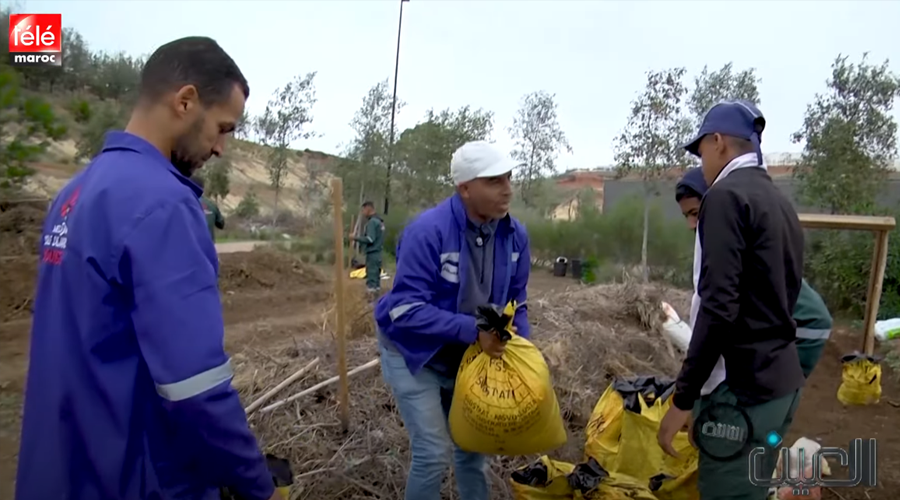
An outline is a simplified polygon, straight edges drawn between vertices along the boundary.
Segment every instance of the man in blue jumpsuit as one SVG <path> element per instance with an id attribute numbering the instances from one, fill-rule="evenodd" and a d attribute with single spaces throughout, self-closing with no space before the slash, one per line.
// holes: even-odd
<path id="1" fill-rule="evenodd" d="M 216 499 L 222 486 L 249 500 L 280 499 L 231 381 L 233 372 L 223 346 L 224 328 L 217 282 L 217 258 L 199 201 L 202 192 L 188 177 L 211 157 L 222 154 L 225 142 L 242 115 L 249 88 L 237 65 L 213 39 L 192 36 L 163 45 L 147 61 L 142 72 L 139 99 L 125 132 L 109 132 L 101 153 L 59 192 L 44 222 L 16 491 L 17 500 L 81 499 L 85 500 Z"/>
<path id="2" fill-rule="evenodd" d="M 410 437 L 412 459 L 405 491 L 405 500 L 440 500 L 442 480 L 452 462 L 460 499 L 487 500 L 489 496 L 485 456 L 463 451 L 453 445 L 448 429 L 448 416 L 456 375 L 465 350 L 477 341 L 490 356 L 499 357 L 505 348 L 493 332 L 478 331 L 475 315 L 476 307 L 489 303 L 504 305 L 511 299 L 519 303 L 513 322 L 519 335 L 527 338 L 530 332 L 525 302 L 530 268 L 528 238 L 525 228 L 508 214 L 512 192 L 510 177 L 515 163 L 493 145 L 480 140 L 462 145 L 452 156 L 450 167 L 457 193 L 433 208 L 425 211 L 407 225 L 397 246 L 397 267 L 393 287 L 376 305 L 375 314 L 378 330 L 383 378 L 392 390 L 399 411 Z"/>

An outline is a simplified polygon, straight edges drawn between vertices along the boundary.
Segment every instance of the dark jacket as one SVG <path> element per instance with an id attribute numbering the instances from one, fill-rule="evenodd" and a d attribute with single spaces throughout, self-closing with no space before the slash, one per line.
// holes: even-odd
<path id="1" fill-rule="evenodd" d="M 383 248 L 384 230 L 384 224 L 381 218 L 377 215 L 373 215 L 369 217 L 365 226 L 363 236 L 354 239 L 361 244 L 361 250 L 366 254 L 382 252 Z"/>
<path id="2" fill-rule="evenodd" d="M 743 405 L 752 405 L 782 397 L 801 387 L 804 381 L 795 344 L 796 328 L 792 315 L 800 291 L 803 262 L 803 235 L 796 211 L 762 168 L 737 169 L 708 190 L 701 204 L 698 227 L 702 258 L 698 291 L 701 301 L 688 354 L 677 382 L 673 402 L 677 408 L 686 410 L 692 407 L 720 355 L 725 359 L 728 384 Z"/>

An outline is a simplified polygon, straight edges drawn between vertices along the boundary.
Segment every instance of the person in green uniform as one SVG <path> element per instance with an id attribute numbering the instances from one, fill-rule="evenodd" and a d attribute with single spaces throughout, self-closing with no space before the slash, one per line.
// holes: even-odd
<path id="1" fill-rule="evenodd" d="M 365 256 L 366 270 L 366 288 L 371 293 L 376 293 L 380 291 L 380 281 L 382 265 L 382 259 L 384 228 L 384 224 L 382 220 L 375 212 L 374 204 L 369 200 L 362 204 L 361 214 L 366 220 L 364 231 L 361 236 L 351 235 L 351 240 L 359 243 Z"/>
<path id="2" fill-rule="evenodd" d="M 215 242 L 215 229 L 217 228 L 221 230 L 225 228 L 225 220 L 217 205 L 210 199 L 203 194 L 200 198 L 201 208 L 202 206 L 212 240 Z M 203 177 L 195 176 L 190 177 L 201 189 L 205 188 Z"/>
<path id="3" fill-rule="evenodd" d="M 804 376 L 808 379 L 819 360 L 833 327 L 833 319 L 822 297 L 803 278 L 799 295 L 793 313 L 793 318 L 797 325 L 797 337 L 796 344 Z M 699 168 L 688 172 L 676 186 L 676 199 L 686 220 L 689 229 L 696 232 L 701 199 L 708 188 Z"/>

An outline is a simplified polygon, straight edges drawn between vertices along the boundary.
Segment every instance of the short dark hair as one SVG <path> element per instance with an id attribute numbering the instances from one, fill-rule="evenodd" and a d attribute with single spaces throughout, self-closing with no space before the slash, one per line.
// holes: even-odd
<path id="1" fill-rule="evenodd" d="M 676 187 L 676 195 L 675 193 L 676 202 L 679 202 L 683 199 L 687 198 L 691 198 L 702 199 L 702 196 L 694 189 L 687 185 L 683 184 L 678 184 Z"/>
<path id="2" fill-rule="evenodd" d="M 374 203 L 371 201 L 366 201 L 361 205 L 363 208 L 368 207 L 374 208 Z"/>
<path id="3" fill-rule="evenodd" d="M 733 148 L 739 153 L 744 154 L 754 152 L 756 151 L 756 149 L 752 142 L 749 140 L 737 137 L 725 135 L 725 139 L 730 145 Z"/>
<path id="4" fill-rule="evenodd" d="M 249 87 L 246 79 L 234 61 L 215 40 L 207 37 L 188 37 L 178 39 L 161 46 L 148 58 L 141 72 L 140 96 L 145 99 L 156 99 L 169 92 L 173 92 L 187 85 L 194 85 L 198 91 L 200 101 L 205 105 L 217 104 L 226 101 L 230 96 L 235 84 L 240 87 L 245 98 L 249 98 Z"/>

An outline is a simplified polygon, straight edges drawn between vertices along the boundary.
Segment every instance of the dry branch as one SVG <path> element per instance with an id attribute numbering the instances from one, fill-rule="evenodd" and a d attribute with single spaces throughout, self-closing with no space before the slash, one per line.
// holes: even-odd
<path id="1" fill-rule="evenodd" d="M 308 371 L 317 366 L 319 362 L 319 358 L 317 356 L 315 359 L 300 369 L 266 393 L 246 407 L 245 411 L 248 416 L 270 399 L 275 395 L 299 379 Z"/>
<path id="2" fill-rule="evenodd" d="M 324 381 L 285 399 L 281 400 L 261 409 L 260 412 L 267 413 L 297 399 L 317 391 L 340 380 L 340 376 L 335 376 Z M 363 365 L 352 370 L 347 373 L 347 377 L 355 375 L 379 365 L 380 359 L 376 358 Z"/>

